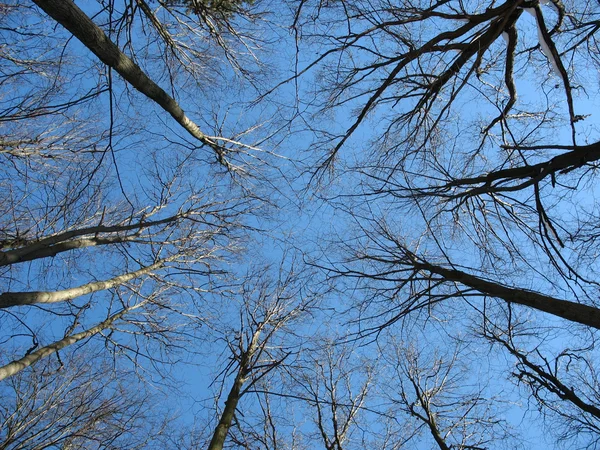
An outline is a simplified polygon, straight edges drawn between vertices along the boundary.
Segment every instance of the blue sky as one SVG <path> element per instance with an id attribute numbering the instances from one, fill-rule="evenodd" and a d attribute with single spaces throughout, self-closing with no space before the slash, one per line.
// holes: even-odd
<path id="1" fill-rule="evenodd" d="M 390 318 L 390 306 L 412 295 L 409 288 L 395 289 L 389 281 L 335 276 L 337 271 L 375 269 L 353 256 L 375 248 L 374 231 L 385 221 L 391 234 L 425 255 L 504 278 L 499 281 L 570 298 L 596 291 L 560 277 L 524 227 L 497 232 L 496 237 L 477 231 L 476 215 L 465 209 L 450 211 L 437 203 L 402 201 L 387 191 L 371 195 L 373 187 L 432 182 L 437 166 L 465 174 L 496 168 L 507 159 L 498 124 L 478 153 L 481 127 L 495 117 L 506 98 L 506 90 L 494 91 L 503 82 L 502 57 L 506 43 L 500 38 L 491 46 L 488 72 L 467 85 L 435 132 L 435 144 L 426 147 L 430 160 L 394 144 L 411 132 L 389 126 L 398 116 L 414 107 L 419 98 L 393 99 L 393 95 L 408 88 L 400 82 L 385 93 L 391 97 L 374 108 L 338 152 L 335 162 L 325 170 L 314 172 L 358 116 L 370 91 L 390 70 L 376 71 L 341 95 L 339 103 L 325 104 L 340 68 L 359 67 L 380 57 L 371 51 L 378 45 L 386 57 L 400 52 L 400 45 L 379 36 L 345 52 L 335 52 L 295 80 L 277 85 L 304 68 L 339 42 L 319 34 L 342 35 L 348 31 L 340 10 L 304 8 L 298 43 L 288 23 L 294 19 L 286 3 L 253 23 L 234 17 L 233 25 L 254 32 L 259 39 L 245 48 L 232 36 L 229 43 L 250 73 L 239 72 L 202 32 L 191 41 L 202 52 L 195 75 L 182 69 L 146 22 L 143 28 L 137 15 L 130 30 L 119 35 L 118 43 L 127 54 L 134 48 L 137 62 L 170 94 L 205 133 L 243 142 L 239 159 L 249 165 L 249 177 L 233 176 L 216 163 L 212 150 L 199 146 L 162 110 L 112 72 L 112 100 L 107 91 L 63 115 L 5 124 L 6 136 L 36 129 L 46 136 L 72 126 L 81 140 L 60 138 L 52 145 L 68 147 L 66 161 L 4 169 L 0 183 L 15 190 L 15 197 L 26 223 L 36 223 L 43 235 L 85 223 L 122 219 L 164 203 L 155 217 L 165 217 L 194 202 L 226 204 L 224 215 L 236 211 L 235 224 L 222 224 L 220 213 L 201 215 L 206 222 L 199 230 L 224 230 L 203 242 L 203 250 L 223 247 L 205 258 L 213 272 L 207 277 L 204 259 L 171 267 L 161 278 L 149 278 L 139 291 L 148 294 L 171 282 L 159 299 L 170 307 L 153 310 L 158 326 L 171 327 L 167 339 L 148 331 L 136 335 L 137 321 L 122 325 L 118 331 L 93 338 L 65 355 L 84 353 L 87 347 L 133 377 L 134 371 L 145 381 L 139 389 L 155 395 L 162 407 L 178 417 L 174 428 L 198 444 L 210 434 L 233 379 L 236 365 L 228 366 L 241 327 L 248 334 L 265 312 L 248 306 L 265 299 L 248 294 L 259 283 L 250 276 L 268 265 L 263 277 L 278 281 L 297 269 L 301 278 L 284 310 L 317 296 L 320 300 L 277 331 L 266 347 L 271 357 L 289 353 L 282 368 L 269 373 L 239 404 L 239 416 L 249 429 L 263 430 L 264 390 L 272 390 L 271 404 L 282 439 L 316 449 L 315 403 L 301 399 L 324 366 L 325 354 L 344 354 L 329 375 L 340 374 L 340 401 L 351 401 L 371 373 L 375 374 L 365 405 L 351 429 L 350 448 L 383 447 L 383 433 L 391 436 L 388 449 L 415 430 L 398 403 L 400 389 L 409 385 L 401 364 L 417 353 L 427 374 L 451 362 L 456 348 L 459 356 L 450 377 L 455 383 L 440 404 L 478 392 L 498 402 L 483 401 L 474 409 L 487 407 L 515 427 L 520 448 L 547 448 L 554 445 L 525 389 L 508 379 L 515 360 L 480 337 L 484 304 L 501 322 L 505 309 L 482 296 L 450 300 L 402 319 L 381 333 L 356 341 L 357 333 Z M 526 52 L 539 43 L 533 17 L 524 13 L 518 22 L 520 34 L 516 84 L 519 95 L 510 127 L 533 143 L 568 144 L 570 135 L 563 90 L 541 51 Z M 186 233 L 166 228 L 143 243 L 61 255 L 48 262 L 25 263 L 3 274 L 4 291 L 58 289 L 113 276 L 124 268 L 136 268 L 162 252 L 173 251 L 177 243 L 162 248 L 159 239 Z M 106 313 L 138 299 L 133 287 L 83 297 L 54 309 L 35 308 L 4 314 L 5 345 L 0 354 L 3 362 L 27 351 L 35 333 L 45 344 L 62 337 L 73 323 L 74 311 L 83 307 L 77 331 L 106 318 Z M 30 45 L 13 32 L 4 30 L 4 40 L 23 54 L 40 49 L 32 58 L 65 59 L 64 69 L 31 74 L 35 90 L 51 81 L 69 81 L 52 93 L 60 101 L 107 83 L 107 69 L 80 44 L 65 32 L 51 23 L 40 28 L 52 34 L 38 38 L 49 48 Z M 515 308 L 525 323 L 520 345 L 554 354 L 567 348 L 583 348 L 588 335 L 526 308 Z M 576 125 L 579 143 L 597 141 L 597 76 L 578 55 L 571 60 L 576 88 L 576 113 L 590 116 Z M 576 189 L 543 187 L 545 208 L 568 226 L 586 212 L 594 213 L 596 186 L 590 182 Z M 426 39 L 441 29 L 462 26 L 456 21 L 435 19 L 427 26 L 409 25 L 414 38 Z M 6 105 L 27 93 L 28 86 L 20 79 L 3 88 Z M 566 248 L 562 254 L 592 277 L 596 271 L 595 261 L 578 261 L 578 248 Z M 80 188 L 74 175 L 97 167 L 78 203 L 69 196 Z M 98 3 L 78 5 L 106 29 L 107 13 Z M 431 448 L 433 440 L 425 429 L 406 448 Z M 456 53 L 446 52 L 436 60 L 423 61 L 427 71 L 443 67 Z M 43 217 L 44 205 L 57 198 L 66 204 L 53 215 L 54 221 Z M 406 152 L 407 172 L 379 171 L 376 164 L 398 165 Z M 526 257 L 514 257 L 497 242 L 510 240 Z M 528 163 L 548 159 L 554 152 L 528 153 Z M 512 195 L 514 202 L 531 202 L 531 191 Z M 33 28 L 44 16 L 34 14 L 20 25 Z M 171 24 L 173 33 L 178 30 L 174 17 L 151 3 Z M 115 3 L 114 19 L 125 13 L 126 4 Z M 271 284 L 267 305 L 280 294 Z M 72 158 L 71 149 L 86 150 L 82 159 Z M 574 184 L 577 173 L 559 177 Z M 545 110 L 554 119 L 545 123 L 540 117 Z M 554 18 L 551 6 L 544 5 L 544 14 Z M 250 49 L 265 66 L 254 64 Z M 108 111 L 112 102 L 113 135 Z M 71 192 L 63 188 L 69 182 L 76 184 Z M 594 350 L 580 352 L 593 360 Z M 532 220 L 522 208 L 524 222 Z M 3 223 L 19 228 L 7 217 Z M 436 374 L 424 378 L 439 382 Z M 475 154 L 470 164 L 464 155 Z"/>

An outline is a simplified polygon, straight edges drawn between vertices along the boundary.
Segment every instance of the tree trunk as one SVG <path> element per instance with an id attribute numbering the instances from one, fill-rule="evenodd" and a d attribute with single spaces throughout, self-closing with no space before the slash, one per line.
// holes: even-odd
<path id="1" fill-rule="evenodd" d="M 33 0 L 39 7 L 76 37 L 105 64 L 115 70 L 129 83 L 136 89 L 159 105 L 175 119 L 188 133 L 205 145 L 209 146 L 216 154 L 219 162 L 226 165 L 224 160 L 223 149 L 201 131 L 196 123 L 189 119 L 176 100 L 171 97 L 159 86 L 143 72 L 141 68 L 122 52 L 90 18 L 70 0 Z"/>
<path id="2" fill-rule="evenodd" d="M 73 288 L 55 291 L 10 292 L 0 293 L 0 309 L 18 306 L 46 303 L 54 303 L 71 300 L 81 296 L 108 289 L 118 286 L 139 277 L 150 273 L 164 265 L 165 259 L 161 261 L 133 272 L 128 273 L 103 281 L 92 282 Z"/>
<path id="3" fill-rule="evenodd" d="M 5 247 L 15 247 L 6 251 L 0 252 L 0 266 L 8 265 L 48 257 L 52 257 L 62 252 L 77 248 L 129 241 L 144 229 L 175 222 L 180 219 L 185 218 L 185 214 L 178 214 L 160 220 L 134 223 L 127 225 L 116 225 L 108 226 L 102 225 L 65 231 L 42 238 L 38 240 L 29 241 L 22 245 L 6 245 Z M 134 236 L 98 237 L 99 234 L 114 234 L 136 230 Z M 73 239 L 81 236 L 95 236 L 82 239 Z"/>
<path id="4" fill-rule="evenodd" d="M 509 287 L 480 278 L 455 269 L 447 269 L 425 262 L 414 262 L 415 269 L 428 271 L 442 277 L 448 281 L 457 282 L 474 289 L 486 295 L 504 300 L 508 303 L 518 304 L 536 309 L 573 322 L 600 329 L 600 309 L 590 306 L 570 301 L 559 299 L 528 290 Z"/>
<path id="5" fill-rule="evenodd" d="M 243 394 L 241 390 L 245 381 L 253 366 L 252 358 L 258 346 L 260 336 L 263 324 L 262 323 L 254 333 L 246 351 L 241 354 L 239 361 L 239 368 L 235 380 L 226 400 L 224 410 L 209 445 L 208 450 L 222 450 L 229 430 L 233 421 L 238 403 Z"/>
<path id="6" fill-rule="evenodd" d="M 68 336 L 47 346 L 41 348 L 33 352 L 28 354 L 22 358 L 0 367 L 0 380 L 14 375 L 24 369 L 32 365 L 41 359 L 49 356 L 68 346 L 76 343 L 80 341 L 91 337 L 108 328 L 118 319 L 128 312 L 138 308 L 141 304 L 135 306 L 121 311 L 111 316 L 107 319 L 99 324 L 85 331 Z"/>
<path id="7" fill-rule="evenodd" d="M 225 408 L 221 416 L 219 423 L 216 428 L 208 448 L 208 450 L 222 450 L 226 438 L 234 418 L 236 408 L 240 398 L 240 394 L 244 381 L 245 380 L 241 369 L 235 378 L 234 383 L 229 393 L 225 404 Z"/>

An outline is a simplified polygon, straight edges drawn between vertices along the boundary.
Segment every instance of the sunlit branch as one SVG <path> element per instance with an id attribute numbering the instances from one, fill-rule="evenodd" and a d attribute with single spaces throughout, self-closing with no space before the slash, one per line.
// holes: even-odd
<path id="1" fill-rule="evenodd" d="M 229 169 L 233 169 L 227 158 L 228 149 L 222 146 L 218 142 L 201 131 L 197 124 L 187 117 L 185 113 L 176 100 L 171 97 L 159 86 L 143 72 L 141 68 L 122 52 L 90 18 L 70 0 L 34 0 L 36 4 L 50 16 L 67 29 L 103 62 L 115 70 L 129 83 L 136 89 L 155 102 L 175 119 L 192 137 L 213 150 L 219 162 Z"/>

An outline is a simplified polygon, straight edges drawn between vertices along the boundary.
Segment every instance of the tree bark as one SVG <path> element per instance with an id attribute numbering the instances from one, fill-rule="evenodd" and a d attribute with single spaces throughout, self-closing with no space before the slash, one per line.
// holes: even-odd
<path id="1" fill-rule="evenodd" d="M 234 418 L 236 409 L 240 399 L 243 394 L 241 390 L 249 373 L 253 370 L 252 358 L 258 347 L 260 335 L 261 335 L 262 325 L 253 333 L 252 339 L 249 344 L 247 349 L 242 354 L 239 361 L 239 368 L 232 387 L 229 392 L 224 409 L 207 450 L 222 450 L 230 428 Z"/>
<path id="2" fill-rule="evenodd" d="M 79 239 L 75 239 L 49 246 L 41 246 L 34 250 L 29 248 L 25 249 L 19 249 L 6 252 L 0 253 L 0 266 L 9 265 L 17 263 L 30 261 L 49 257 L 53 257 L 60 253 L 82 248 L 128 242 L 140 239 L 136 236 L 115 236 L 113 237 L 99 237 Z"/>
<path id="3" fill-rule="evenodd" d="M 224 149 L 202 132 L 196 123 L 189 119 L 176 100 L 171 97 L 159 86 L 143 72 L 141 68 L 122 52 L 90 18 L 70 0 L 33 0 L 40 8 L 77 38 L 104 63 L 115 70 L 130 84 L 140 92 L 155 102 L 175 119 L 188 133 L 203 144 L 208 146 L 215 152 L 220 163 L 227 165 L 224 159 Z"/>
<path id="4" fill-rule="evenodd" d="M 68 336 L 47 346 L 41 348 L 27 355 L 20 359 L 0 367 L 0 380 L 14 375 L 24 369 L 32 365 L 41 359 L 49 356 L 68 346 L 76 343 L 80 341 L 91 337 L 108 328 L 118 319 L 128 312 L 139 307 L 141 304 L 135 306 L 121 311 L 109 317 L 109 318 L 95 326 L 85 331 Z"/>
<path id="5" fill-rule="evenodd" d="M 107 290 L 125 283 L 141 276 L 148 274 L 164 265 L 165 259 L 161 261 L 133 272 L 130 272 L 107 280 L 88 283 L 74 288 L 56 291 L 7 292 L 0 294 L 0 309 L 18 306 L 46 303 L 54 303 L 71 300 L 81 296 L 103 290 Z"/>
<path id="6" fill-rule="evenodd" d="M 222 450 L 224 445 L 225 440 L 234 418 L 236 408 L 240 398 L 240 394 L 244 381 L 244 377 L 241 370 L 239 371 L 234 381 L 234 383 L 229 393 L 225 404 L 225 408 L 221 416 L 208 448 L 208 450 Z"/>
<path id="7" fill-rule="evenodd" d="M 115 241 L 110 243 L 108 237 L 96 237 L 100 234 L 110 234 L 136 230 L 136 233 L 144 229 L 160 225 L 164 225 L 185 218 L 185 214 L 178 214 L 160 220 L 143 222 L 126 225 L 114 225 L 110 226 L 102 225 L 65 231 L 59 233 L 26 243 L 20 246 L 14 245 L 15 248 L 0 253 L 0 266 L 8 265 L 20 262 L 31 261 L 31 260 L 54 256 L 59 253 L 73 249 L 97 245 L 101 245 L 127 241 L 128 237 L 111 238 Z M 81 236 L 94 235 L 93 239 L 90 238 L 77 240 L 73 239 Z M 5 247 L 11 247 L 11 245 L 5 245 Z"/>
<path id="8" fill-rule="evenodd" d="M 417 270 L 425 270 L 438 275 L 451 282 L 457 282 L 474 289 L 486 295 L 504 300 L 508 303 L 518 304 L 536 309 L 573 322 L 600 329 L 600 309 L 590 306 L 545 295 L 528 290 L 509 287 L 477 277 L 455 269 L 447 269 L 425 262 L 418 261 L 413 264 Z"/>

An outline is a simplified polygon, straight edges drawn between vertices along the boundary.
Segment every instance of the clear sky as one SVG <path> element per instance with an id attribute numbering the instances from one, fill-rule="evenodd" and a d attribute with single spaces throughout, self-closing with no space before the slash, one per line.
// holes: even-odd
<path id="1" fill-rule="evenodd" d="M 0 227 L 9 248 L 32 245 L 42 238 L 83 227 L 137 224 L 183 214 L 185 219 L 142 231 L 89 232 L 86 239 L 128 236 L 116 245 L 97 245 L 11 266 L 2 273 L 0 293 L 58 291 L 128 273 L 167 258 L 152 274 L 62 302 L 2 310 L 1 365 L 103 321 L 117 311 L 142 302 L 125 320 L 48 358 L 40 374 L 60 374 L 60 366 L 90 354 L 88 373 L 118 374 L 112 381 L 147 397 L 161 418 L 175 418 L 155 448 L 203 448 L 211 436 L 249 345 L 260 345 L 248 375 L 231 436 L 264 441 L 255 448 L 273 448 L 277 438 L 285 448 L 322 448 L 322 437 L 347 420 L 347 448 L 401 448 L 429 449 L 436 445 L 419 408 L 419 396 L 426 397 L 449 442 L 474 440 L 487 448 L 543 449 L 556 446 L 555 415 L 544 423 L 524 381 L 515 377 L 515 357 L 482 335 L 506 326 L 515 334 L 515 344 L 573 382 L 595 373 L 593 332 L 525 307 L 510 308 L 457 282 L 442 283 L 410 265 L 413 256 L 492 281 L 594 305 L 596 185 L 576 171 L 540 181 L 541 201 L 532 188 L 461 198 L 458 179 L 548 160 L 565 149 L 513 149 L 520 145 L 569 145 L 572 135 L 563 82 L 555 72 L 533 16 L 524 12 L 517 22 L 519 35 L 514 70 L 518 98 L 507 119 L 481 134 L 509 101 L 504 69 L 507 42 L 498 34 L 477 68 L 465 64 L 444 87 L 433 89 L 443 73 L 486 34 L 487 21 L 399 69 L 415 45 L 470 24 L 455 14 L 454 3 L 439 6 L 440 16 L 397 23 L 393 4 L 360 2 L 257 3 L 249 9 L 257 16 L 230 16 L 231 29 L 198 25 L 183 5 L 148 3 L 175 42 L 169 43 L 135 3 L 82 3 L 77 5 L 179 105 L 209 141 L 199 142 L 157 103 L 138 91 L 36 7 L 19 4 L 2 12 L 2 44 L 23 59 L 18 64 L 3 55 L 2 132 L 13 139 L 30 136 L 47 155 L 29 160 L 6 155 L 0 175 L 1 201 L 7 212 Z M 575 125 L 578 144 L 597 142 L 597 70 L 578 52 L 565 52 L 577 114 L 586 117 Z M 449 183 L 446 200 L 426 196 L 428 189 Z M 7 404 L 19 396 L 14 384 L 0 387 Z M 477 2 L 459 2 L 474 16 L 487 11 Z M 555 38 L 560 51 L 575 40 L 567 31 Z M 557 15 L 547 1 L 540 7 L 549 24 Z M 589 248 L 571 237 L 589 233 Z M 589 381 L 588 398 L 595 402 L 593 381 Z M 159 429 L 155 421 L 139 427 Z"/>

